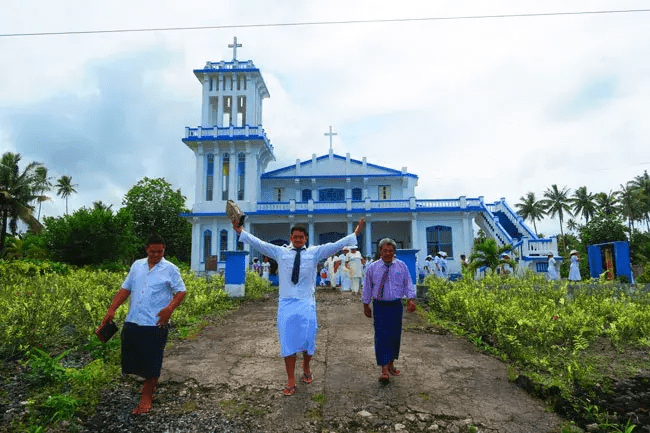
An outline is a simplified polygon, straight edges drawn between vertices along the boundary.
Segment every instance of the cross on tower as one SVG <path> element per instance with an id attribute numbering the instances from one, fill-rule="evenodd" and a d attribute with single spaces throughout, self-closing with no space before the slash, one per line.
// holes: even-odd
<path id="1" fill-rule="evenodd" d="M 329 136 L 330 146 L 330 150 L 332 150 L 332 137 L 335 135 L 337 135 L 337 133 L 332 132 L 332 127 L 330 124 L 329 128 L 329 132 L 328 133 L 324 133 L 325 136 Z"/>
<path id="2" fill-rule="evenodd" d="M 233 44 L 229 44 L 228 46 L 229 48 L 233 48 L 233 60 L 237 60 L 237 49 L 238 47 L 242 47 L 242 44 L 238 44 L 237 42 L 237 38 L 235 35 Z"/>

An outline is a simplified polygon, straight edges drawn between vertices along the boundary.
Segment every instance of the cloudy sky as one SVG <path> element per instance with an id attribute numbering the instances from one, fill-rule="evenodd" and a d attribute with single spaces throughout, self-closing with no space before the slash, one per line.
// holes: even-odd
<path id="1" fill-rule="evenodd" d="M 143 1 L 33 0 L 3 4 L 0 25 L 0 151 L 20 152 L 24 161 L 42 161 L 55 178 L 70 174 L 79 191 L 69 199 L 72 210 L 99 200 L 119 208 L 125 193 L 143 177 L 163 177 L 186 195 L 191 208 L 194 188 L 194 155 L 181 141 L 186 126 L 196 127 L 200 122 L 201 86 L 192 71 L 209 62 L 233 59 L 228 44 L 238 36 L 238 60 L 252 60 L 260 68 L 271 95 L 264 103 L 263 124 L 277 155 L 269 170 L 327 153 L 330 141 L 324 135 L 331 124 L 337 134 L 333 143 L 335 153 L 398 169 L 404 167 L 419 176 L 418 198 L 484 197 L 489 202 L 505 197 L 512 207 L 530 190 L 540 197 L 552 183 L 573 190 L 584 185 L 592 192 L 615 190 L 650 167 L 650 12 L 579 14 L 574 12 L 650 9 L 648 0 L 538 1 L 331 0 L 319 2 L 279 0 L 201 1 Z M 43 206 L 42 215 L 62 216 L 66 203 L 56 197 Z M 35 35 L 25 34 L 210 27 L 206 29 Z M 547 235 L 559 232 L 558 222 L 548 220 L 537 227 Z M 331 23 L 303 25 L 272 24 Z"/>

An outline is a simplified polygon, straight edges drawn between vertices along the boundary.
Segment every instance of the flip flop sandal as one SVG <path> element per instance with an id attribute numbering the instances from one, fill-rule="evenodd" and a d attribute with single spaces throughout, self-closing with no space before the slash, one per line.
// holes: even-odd
<path id="1" fill-rule="evenodd" d="M 296 393 L 296 387 L 295 385 L 291 387 L 284 386 L 283 393 L 285 396 L 290 396 Z"/>
<path id="2" fill-rule="evenodd" d="M 385 373 L 381 375 L 378 380 L 382 383 L 388 383 L 390 379 L 389 375 L 386 373 Z"/>
<path id="3" fill-rule="evenodd" d="M 304 373 L 303 375 L 302 382 L 305 384 L 310 384 L 312 383 L 313 379 L 312 373 L 306 374 L 308 373 Z"/>
<path id="4" fill-rule="evenodd" d="M 391 375 L 396 376 L 400 375 L 401 372 L 395 368 L 393 368 L 388 370 Z"/>

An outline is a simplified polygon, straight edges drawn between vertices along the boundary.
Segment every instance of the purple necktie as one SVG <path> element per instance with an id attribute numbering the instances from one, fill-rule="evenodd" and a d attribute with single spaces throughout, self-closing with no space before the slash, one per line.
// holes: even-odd
<path id="1" fill-rule="evenodd" d="M 387 263 L 389 264 L 385 264 L 386 268 L 383 275 L 382 276 L 379 287 L 380 287 L 380 289 L 379 294 L 377 299 L 383 299 L 383 293 L 384 287 L 388 279 L 388 276 L 391 263 Z"/>

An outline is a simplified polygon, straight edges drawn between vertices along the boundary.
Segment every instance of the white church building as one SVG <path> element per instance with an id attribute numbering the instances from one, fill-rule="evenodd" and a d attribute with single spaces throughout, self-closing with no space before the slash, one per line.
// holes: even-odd
<path id="1" fill-rule="evenodd" d="M 330 146 L 328 154 L 298 157 L 293 164 L 267 172 L 267 166 L 275 160 L 274 149 L 262 126 L 263 100 L 270 96 L 260 70 L 250 61 L 237 60 L 237 41 L 235 37 L 232 61 L 208 62 L 194 73 L 202 87 L 202 110 L 199 127 L 186 127 L 183 141 L 195 154 L 196 187 L 193 206 L 190 213 L 184 214 L 192 224 L 191 268 L 196 272 L 211 271 L 223 265 L 223 252 L 251 248 L 237 242 L 237 235 L 225 213 L 227 199 L 235 201 L 246 214 L 245 229 L 259 238 L 278 245 L 289 244 L 290 226 L 303 224 L 308 231 L 310 244 L 317 245 L 336 240 L 353 231 L 360 217 L 367 221 L 358 242 L 363 256 L 375 255 L 379 239 L 389 237 L 395 240 L 399 248 L 417 250 L 418 263 L 423 263 L 426 255 L 446 251 L 450 274 L 460 273 L 460 254 L 471 255 L 476 226 L 500 245 L 510 244 L 521 263 L 539 272 L 545 271 L 547 251 L 557 254 L 557 238 L 540 239 L 508 205 L 503 199 L 487 204 L 482 197 L 422 198 L 416 196 L 418 176 L 405 168 L 397 169 L 374 164 L 363 157 L 335 154 L 331 145 L 332 130 L 330 126 Z M 250 251 L 249 259 L 261 256 L 258 251 Z"/>

